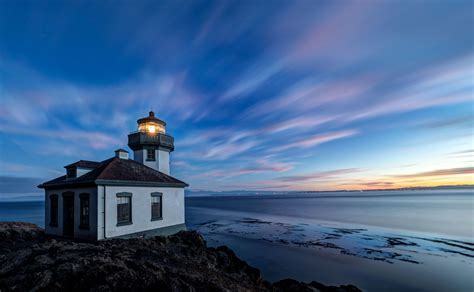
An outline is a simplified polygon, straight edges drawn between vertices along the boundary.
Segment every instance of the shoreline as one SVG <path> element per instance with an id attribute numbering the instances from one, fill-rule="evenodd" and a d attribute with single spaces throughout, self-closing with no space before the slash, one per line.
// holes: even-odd
<path id="1" fill-rule="evenodd" d="M 244 212 L 240 210 L 232 212 L 222 209 L 205 208 L 188 205 L 189 222 L 198 222 L 189 228 L 197 229 L 211 245 L 215 246 L 224 244 L 231 247 L 243 259 L 262 270 L 262 274 L 273 281 L 288 276 L 304 282 L 316 275 L 325 283 L 339 283 L 338 274 L 343 273 L 347 282 L 353 283 L 365 291 L 468 291 L 473 287 L 470 278 L 470 271 L 474 271 L 472 257 L 474 253 L 470 249 L 472 240 L 462 243 L 462 250 L 449 245 L 455 239 L 451 236 L 441 236 L 442 241 L 438 242 L 439 237 L 431 233 L 381 228 L 364 225 L 325 221 L 324 224 L 315 224 L 316 220 L 297 217 Z M 328 233 L 336 233 L 338 238 L 328 238 Z M 419 274 L 417 280 L 409 276 L 413 274 Z M 465 254 L 449 253 L 451 249 Z"/>
<path id="2" fill-rule="evenodd" d="M 363 229 L 370 229 L 385 233 L 401 233 L 416 237 L 431 237 L 442 238 L 465 241 L 472 240 L 472 237 L 436 232 L 421 231 L 413 228 L 412 229 L 400 227 L 395 227 L 379 224 L 379 225 L 372 223 L 361 223 L 348 220 L 345 221 L 341 220 L 333 220 L 310 217 L 304 217 L 298 217 L 300 222 L 309 223 L 314 223 L 331 226 L 339 226 L 340 228 Z M 228 216 L 235 216 L 243 214 L 244 212 L 227 210 L 216 208 L 190 206 L 186 209 L 191 210 L 211 211 L 214 213 L 224 213 Z M 251 215 L 255 218 L 264 218 L 266 214 L 262 214 L 257 212 L 247 211 L 245 213 Z M 281 215 L 272 215 L 273 218 L 278 218 L 291 220 L 295 218 L 291 216 Z"/>

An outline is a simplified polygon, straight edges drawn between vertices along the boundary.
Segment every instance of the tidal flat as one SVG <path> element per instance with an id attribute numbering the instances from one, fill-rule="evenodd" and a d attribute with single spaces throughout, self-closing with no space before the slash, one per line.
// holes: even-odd
<path id="1" fill-rule="evenodd" d="M 328 284 L 350 282 L 367 291 L 472 291 L 474 287 L 472 276 L 474 272 L 474 251 L 472 211 L 474 197 L 471 191 L 415 191 L 411 192 L 385 192 L 283 195 L 209 197 L 187 198 L 187 220 L 189 228 L 198 230 L 212 246 L 227 245 L 246 261 L 260 269 L 265 277 L 273 281 L 286 277 L 290 277 L 303 281 L 313 278 L 317 275 L 319 281 Z"/>

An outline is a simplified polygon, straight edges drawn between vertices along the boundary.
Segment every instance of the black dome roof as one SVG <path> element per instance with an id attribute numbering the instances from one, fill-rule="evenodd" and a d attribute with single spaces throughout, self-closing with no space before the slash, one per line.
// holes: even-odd
<path id="1" fill-rule="evenodd" d="M 160 119 L 156 118 L 153 111 L 150 111 L 148 117 L 145 117 L 137 120 L 138 125 L 139 124 L 149 122 L 154 122 L 160 124 L 164 126 L 166 126 L 166 123 Z"/>

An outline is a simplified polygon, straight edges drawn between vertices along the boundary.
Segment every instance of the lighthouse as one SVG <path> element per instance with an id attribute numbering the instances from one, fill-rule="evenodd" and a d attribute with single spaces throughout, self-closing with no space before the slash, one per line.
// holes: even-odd
<path id="1" fill-rule="evenodd" d="M 113 157 L 102 161 L 81 160 L 65 166 L 66 170 L 65 174 L 37 186 L 45 190 L 45 233 L 50 235 L 89 240 L 103 240 L 111 238 L 123 238 L 173 234 L 186 229 L 185 220 L 185 211 L 184 188 L 188 186 L 185 182 L 170 176 L 170 154 L 174 149 L 174 138 L 166 133 L 166 123 L 156 117 L 152 110 L 148 116 L 137 120 L 138 129 L 128 135 L 128 144 L 134 153 L 134 159 L 129 159 L 128 150 L 118 149 Z"/>
<path id="2" fill-rule="evenodd" d="M 133 159 L 145 165 L 168 175 L 170 174 L 170 154 L 174 149 L 174 138 L 171 136 L 166 134 L 166 123 L 160 119 L 156 117 L 153 111 L 150 111 L 148 116 L 137 120 L 138 127 L 137 131 L 133 132 L 128 135 L 128 146 L 133 150 L 134 154 Z"/>

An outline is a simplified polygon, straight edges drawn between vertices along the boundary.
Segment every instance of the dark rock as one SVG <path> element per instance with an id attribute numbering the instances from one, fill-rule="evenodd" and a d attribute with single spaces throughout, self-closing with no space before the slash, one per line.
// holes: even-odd
<path id="1" fill-rule="evenodd" d="M 174 291 L 361 291 L 353 286 L 332 287 L 315 282 L 308 284 L 289 279 L 271 284 L 261 278 L 259 270 L 250 266 L 238 258 L 229 247 L 208 248 L 204 239 L 195 231 L 181 232 L 168 237 L 160 237 L 132 239 L 113 239 L 105 241 L 84 243 L 45 237 L 42 230 L 35 225 L 26 223 L 0 223 L 0 291 Z"/>
<path id="2" fill-rule="evenodd" d="M 311 286 L 305 283 L 299 282 L 293 279 L 283 279 L 273 284 L 274 290 L 275 291 L 299 292 L 312 292 L 315 290 L 311 288 Z"/>
<path id="3" fill-rule="evenodd" d="M 285 279 L 274 283 L 273 285 L 274 291 L 297 292 L 312 292 L 316 291 L 325 292 L 360 292 L 361 290 L 356 287 L 352 285 L 343 285 L 338 287 L 334 286 L 327 286 L 323 284 L 314 281 L 308 284 L 307 283 L 299 282 L 293 279 Z"/>
<path id="4" fill-rule="evenodd" d="M 334 286 L 326 286 L 320 283 L 313 281 L 308 285 L 317 289 L 322 292 L 360 292 L 361 290 L 355 286 L 353 285 L 342 285 L 338 287 Z"/>

